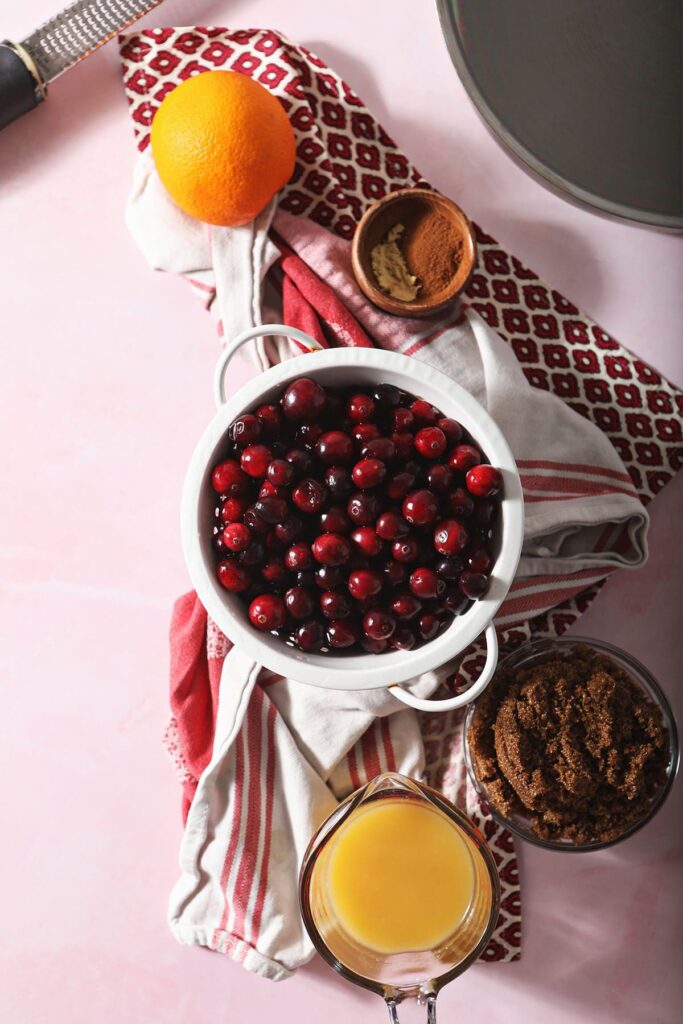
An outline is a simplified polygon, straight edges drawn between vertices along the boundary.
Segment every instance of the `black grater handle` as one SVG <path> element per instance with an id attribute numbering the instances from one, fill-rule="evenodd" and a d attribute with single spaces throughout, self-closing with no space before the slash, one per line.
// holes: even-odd
<path id="1" fill-rule="evenodd" d="M 7 41 L 0 42 L 0 130 L 38 105 L 44 97 L 44 90 L 19 54 Z"/>

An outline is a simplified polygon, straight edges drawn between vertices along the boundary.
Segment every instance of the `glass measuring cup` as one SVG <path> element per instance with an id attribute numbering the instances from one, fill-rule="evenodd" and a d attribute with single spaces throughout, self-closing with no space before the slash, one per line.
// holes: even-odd
<path id="1" fill-rule="evenodd" d="M 303 920 L 311 940 L 322 957 L 346 979 L 385 998 L 393 1023 L 398 1024 L 398 1007 L 403 1000 L 413 997 L 426 1004 L 428 1024 L 436 1023 L 436 999 L 440 989 L 472 964 L 486 947 L 498 917 L 500 897 L 499 880 L 494 860 L 483 838 L 467 817 L 434 789 L 395 773 L 384 773 L 346 799 L 322 825 L 307 848 L 300 875 L 300 901 Z"/>

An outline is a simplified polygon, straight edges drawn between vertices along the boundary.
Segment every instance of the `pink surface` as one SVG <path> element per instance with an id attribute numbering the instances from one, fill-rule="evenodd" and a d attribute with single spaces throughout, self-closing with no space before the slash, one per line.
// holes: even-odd
<path id="1" fill-rule="evenodd" d="M 0 137 L 0 204 L 3 331 L 0 418 L 2 445 L 1 639 L 5 724 L 0 766 L 3 816 L 4 939 L 0 983 L 0 1019 L 20 1022 L 215 1024 L 266 1022 L 382 1020 L 384 1011 L 375 998 L 348 987 L 317 959 L 279 988 L 249 975 L 224 957 L 176 945 L 165 925 L 165 897 L 175 877 L 180 826 L 179 793 L 159 741 L 166 717 L 167 630 L 171 598 L 188 587 L 178 539 L 178 497 L 189 454 L 211 411 L 210 376 L 217 349 L 210 320 L 181 283 L 149 272 L 126 232 L 122 216 L 135 154 L 113 46 L 55 84 L 48 103 Z M 485 227 L 628 346 L 676 381 L 681 379 L 680 326 L 683 319 L 680 239 L 598 218 L 552 196 L 511 163 L 483 128 L 451 67 L 432 5 L 358 0 L 212 3 L 169 1 L 146 22 L 272 25 L 316 51 L 350 81 L 427 177 L 464 206 Z M 440 996 L 440 1019 L 515 1024 L 528 1021 L 677 1024 L 683 999 L 680 965 L 680 782 L 666 807 L 649 827 L 613 852 L 572 857 L 523 848 L 524 950 L 521 964 L 476 967 Z M 662 682 L 682 718 L 680 478 L 652 505 L 651 560 L 643 570 L 611 579 L 580 625 L 580 632 L 616 642 L 642 659 Z M 52 0 L 11 0 L 3 6 L 3 33 L 18 39 L 55 9 Z"/>

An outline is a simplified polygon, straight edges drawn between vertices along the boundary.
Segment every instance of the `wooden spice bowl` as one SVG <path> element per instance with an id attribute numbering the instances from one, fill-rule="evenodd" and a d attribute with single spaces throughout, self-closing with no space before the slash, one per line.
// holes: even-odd
<path id="1" fill-rule="evenodd" d="M 352 243 L 352 266 L 358 285 L 369 300 L 380 309 L 398 316 L 418 318 L 430 316 L 446 308 L 466 287 L 476 262 L 476 242 L 473 228 L 467 216 L 454 202 L 437 192 L 422 188 L 414 188 L 392 192 L 370 206 L 357 226 Z M 404 223 L 421 210 L 436 210 L 453 224 L 462 239 L 462 254 L 454 276 L 444 288 L 428 297 L 405 301 L 390 296 L 378 286 L 372 266 L 371 255 L 373 248 L 385 239 L 390 229 L 398 223 Z"/>

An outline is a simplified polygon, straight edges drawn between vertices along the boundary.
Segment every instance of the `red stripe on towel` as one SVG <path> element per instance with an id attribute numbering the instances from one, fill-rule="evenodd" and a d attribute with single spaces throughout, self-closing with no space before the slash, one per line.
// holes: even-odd
<path id="1" fill-rule="evenodd" d="M 358 789 L 361 785 L 361 781 L 358 770 L 355 753 L 355 749 L 353 746 L 348 753 L 347 758 L 351 783 L 354 789 Z"/>
<path id="2" fill-rule="evenodd" d="M 361 747 L 366 778 L 369 781 L 381 773 L 381 765 L 378 748 L 376 740 L 376 723 L 374 723 L 366 730 L 361 739 Z"/>
<path id="3" fill-rule="evenodd" d="M 233 933 L 242 938 L 244 937 L 245 925 L 251 891 L 258 858 L 258 846 L 261 823 L 262 770 L 261 757 L 263 691 L 256 685 L 248 705 L 246 717 L 247 727 L 247 744 L 249 764 L 249 777 L 246 827 L 240 862 L 233 894 L 233 902 L 235 910 Z"/>
<path id="4" fill-rule="evenodd" d="M 388 717 L 382 717 L 380 721 L 381 734 L 382 736 L 387 771 L 396 772 L 396 761 L 391 737 Z"/>
<path id="5" fill-rule="evenodd" d="M 516 459 L 518 467 L 524 467 L 530 469 L 545 469 L 558 470 L 562 473 L 582 473 L 587 475 L 602 476 L 622 481 L 632 485 L 632 481 L 629 475 L 619 471 L 588 464 L 571 464 L 550 460 L 532 460 Z"/>

